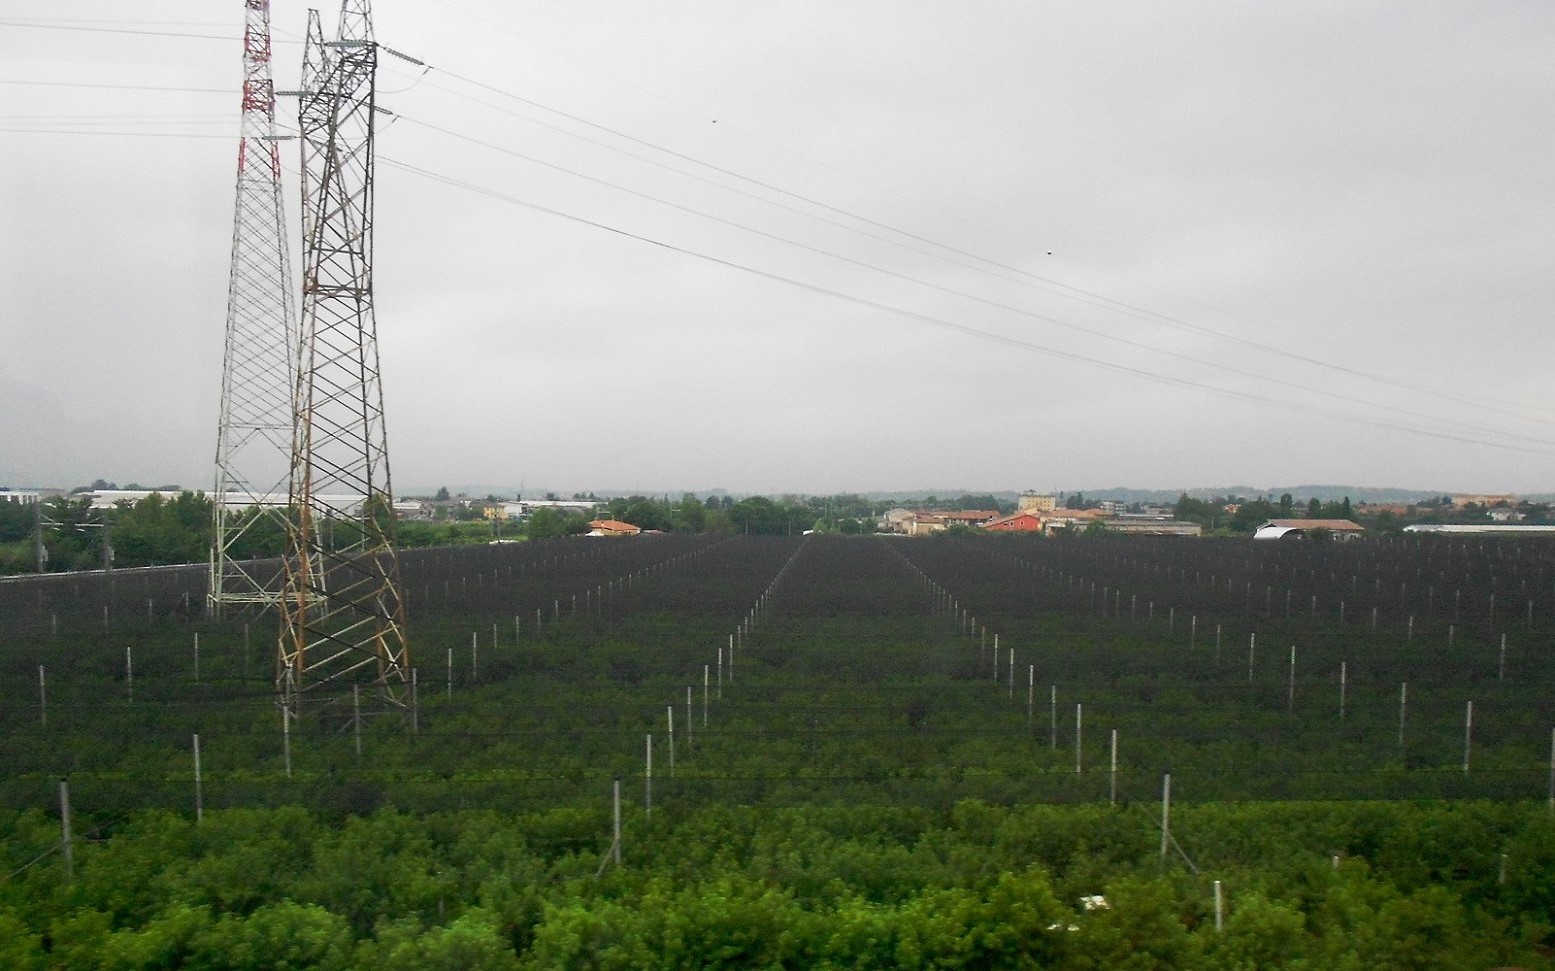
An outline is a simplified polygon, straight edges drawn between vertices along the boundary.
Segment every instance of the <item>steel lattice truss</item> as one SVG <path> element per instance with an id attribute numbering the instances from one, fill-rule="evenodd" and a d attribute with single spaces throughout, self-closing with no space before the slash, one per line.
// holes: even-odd
<path id="1" fill-rule="evenodd" d="M 280 593 L 277 569 L 255 569 L 245 545 L 260 532 L 284 533 L 287 519 L 283 504 L 290 474 L 297 333 L 275 126 L 275 89 L 272 81 L 269 0 L 246 0 L 241 131 L 213 504 L 213 538 L 210 557 L 209 605 L 217 616 L 229 605 L 273 604 Z"/>
<path id="2" fill-rule="evenodd" d="M 304 195 L 303 331 L 298 362 L 290 494 L 293 513 L 285 562 L 277 687 L 288 715 L 296 715 L 310 692 L 327 701 L 354 685 L 372 684 L 381 699 L 398 704 L 408 676 L 408 657 L 398 563 L 392 544 L 394 519 L 372 291 L 374 84 L 377 56 L 366 0 L 345 0 L 338 39 L 325 43 L 316 10 L 310 13 L 299 111 Z M 359 497 L 361 504 L 343 508 L 342 496 Z"/>

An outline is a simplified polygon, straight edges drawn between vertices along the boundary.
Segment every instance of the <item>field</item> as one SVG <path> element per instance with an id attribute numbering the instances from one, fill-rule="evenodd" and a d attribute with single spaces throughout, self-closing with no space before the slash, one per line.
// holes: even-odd
<path id="1" fill-rule="evenodd" d="M 1165 966 L 1258 966 L 1303 958 L 1321 966 L 1542 960 L 1555 905 L 1555 788 L 1555 545 L 1439 538 L 1292 544 L 1135 538 L 784 538 L 666 535 L 621 542 L 573 539 L 404 553 L 417 687 L 405 709 L 342 695 L 283 734 L 272 688 L 274 622 L 204 619 L 201 569 L 53 577 L 0 584 L 0 660 L 8 880 L 0 912 L 41 961 L 75 939 L 91 953 L 141 946 L 154 929 L 192 967 L 205 940 L 270 927 L 259 920 L 314 921 L 341 962 L 435 966 L 434 948 L 477 948 L 448 966 L 688 964 L 1084 964 L 1115 946 L 1175 948 Z M 60 843 L 59 781 L 67 778 L 76 831 L 68 885 Z M 271 875 L 243 894 L 236 874 L 187 876 L 238 859 Z M 353 851 L 383 871 L 355 880 L 327 873 Z M 127 900 L 110 893 L 136 854 L 145 864 Z M 613 861 L 613 786 L 622 798 L 621 863 Z M 1088 914 L 1077 898 L 1106 890 L 1114 907 Z M 1227 926 L 1214 929 L 1215 881 L 1225 883 Z M 1168 774 L 1172 815 L 1162 836 Z"/>

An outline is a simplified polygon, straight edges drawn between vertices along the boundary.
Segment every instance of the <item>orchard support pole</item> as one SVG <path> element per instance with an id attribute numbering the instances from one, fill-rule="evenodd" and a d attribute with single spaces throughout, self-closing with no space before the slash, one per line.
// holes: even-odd
<path id="1" fill-rule="evenodd" d="M 1117 793 L 1118 749 L 1118 732 L 1115 727 L 1110 734 L 1110 766 L 1109 805 L 1116 805 Z"/>
<path id="2" fill-rule="evenodd" d="M 64 879 L 67 884 L 73 881 L 73 848 L 70 801 L 69 796 L 68 780 L 62 777 L 59 783 L 59 796 L 62 832 L 61 847 L 61 853 L 64 866 Z"/>
<path id="3" fill-rule="evenodd" d="M 1401 749 L 1405 742 L 1405 729 L 1407 713 L 1407 682 L 1401 682 L 1399 700 L 1398 735 L 1398 743 Z"/>
<path id="4" fill-rule="evenodd" d="M 622 846 L 621 786 L 620 779 L 616 778 L 613 782 L 613 832 L 612 859 L 616 866 L 620 867 Z"/>
<path id="5" fill-rule="evenodd" d="M 1465 716 L 1462 771 L 1466 773 L 1470 770 L 1473 714 L 1473 700 L 1466 702 Z"/>
<path id="6" fill-rule="evenodd" d="M 197 826 L 203 822 L 203 781 L 201 759 L 200 737 L 196 732 L 193 736 L 193 756 L 195 800 L 195 815 Z"/>
<path id="7" fill-rule="evenodd" d="M 1082 772 L 1082 747 L 1083 725 L 1083 704 L 1077 703 L 1075 709 L 1075 773 L 1079 776 Z"/>

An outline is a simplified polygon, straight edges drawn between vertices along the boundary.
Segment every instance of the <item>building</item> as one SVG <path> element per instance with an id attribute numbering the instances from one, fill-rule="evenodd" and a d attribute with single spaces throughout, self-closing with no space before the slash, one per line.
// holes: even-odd
<path id="1" fill-rule="evenodd" d="M 290 499 L 287 493 L 252 494 L 245 492 L 228 492 L 218 496 L 208 493 L 202 494 L 215 499 L 224 511 L 242 511 L 252 507 L 283 508 L 289 505 Z M 133 505 L 152 495 L 158 495 L 166 499 L 175 498 L 182 490 L 99 490 L 80 495 L 89 499 L 91 509 L 103 510 L 115 508 L 121 502 Z M 350 517 L 359 516 L 366 497 L 361 494 L 316 494 L 313 499 L 336 515 Z M 393 502 L 393 508 L 398 519 L 429 520 L 434 517 L 432 503 L 416 500 L 400 499 Z"/>
<path id="2" fill-rule="evenodd" d="M 1104 518 L 1100 510 L 1088 509 L 1057 509 L 1041 514 L 1044 534 L 1049 535 L 1065 531 L 1081 531 L 1093 521 Z"/>
<path id="3" fill-rule="evenodd" d="M 1452 496 L 1453 505 L 1460 508 L 1470 505 L 1477 505 L 1487 508 L 1502 506 L 1515 507 L 1518 500 L 1517 496 L 1509 494 L 1465 494 Z"/>
<path id="4" fill-rule="evenodd" d="M 877 522 L 877 527 L 880 531 L 906 534 L 908 531 L 908 523 L 915 518 L 916 512 L 902 507 L 894 507 L 884 512 Z"/>
<path id="5" fill-rule="evenodd" d="M 600 504 L 592 501 L 572 500 L 519 500 L 500 501 L 483 506 L 482 513 L 485 518 L 503 521 L 518 521 L 526 519 L 538 509 L 547 508 L 569 513 L 576 513 L 582 516 L 592 515 Z"/>
<path id="6" fill-rule="evenodd" d="M 914 512 L 904 525 L 906 534 L 910 536 L 924 535 L 945 530 L 949 525 L 941 514 L 930 512 Z"/>
<path id="7" fill-rule="evenodd" d="M 1396 516 L 1412 516 L 1417 514 L 1419 508 L 1411 504 L 1399 503 L 1362 503 L 1357 506 L 1358 511 L 1368 515 L 1390 514 Z"/>
<path id="8" fill-rule="evenodd" d="M 1017 512 L 1051 512 L 1057 509 L 1057 499 L 1054 495 L 1031 492 L 1024 492 L 1018 497 Z"/>
<path id="9" fill-rule="evenodd" d="M 435 517 L 435 508 L 431 502 L 413 499 L 400 499 L 393 502 L 393 508 L 397 519 L 408 521 L 432 521 Z"/>
<path id="10" fill-rule="evenodd" d="M 1323 519 L 1279 519 L 1266 521 L 1255 532 L 1254 539 L 1264 540 L 1271 539 L 1287 540 L 1294 539 L 1306 539 L 1319 532 L 1330 534 L 1336 539 L 1347 540 L 1356 538 L 1364 533 L 1364 528 L 1349 520 Z"/>
<path id="11" fill-rule="evenodd" d="M 999 510 L 964 510 L 962 511 L 952 511 L 941 514 L 947 525 L 963 525 L 975 527 L 981 527 L 1000 516 Z"/>
<path id="12" fill-rule="evenodd" d="M 7 502 L 23 505 L 32 505 L 60 494 L 56 491 L 26 490 L 17 490 L 5 489 L 0 491 L 0 502 Z"/>
<path id="13" fill-rule="evenodd" d="M 640 528 L 628 523 L 605 519 L 603 520 L 594 520 L 589 523 L 590 531 L 587 535 L 592 536 L 635 536 L 643 532 Z"/>
<path id="14" fill-rule="evenodd" d="M 985 530 L 996 532 L 1041 532 L 1043 527 L 1043 521 L 1041 517 L 1030 511 L 1022 511 L 1011 515 L 997 518 L 982 524 Z"/>
<path id="15" fill-rule="evenodd" d="M 1190 536 L 1202 536 L 1203 528 L 1200 524 L 1150 516 L 1136 515 L 1098 520 L 1100 525 L 1110 532 L 1133 535 Z"/>
<path id="16" fill-rule="evenodd" d="M 524 500 L 520 499 L 510 504 L 518 507 L 517 517 L 526 517 L 539 508 L 547 508 L 586 515 L 592 514 L 601 503 L 601 501 L 579 500 L 541 499 Z"/>
<path id="17" fill-rule="evenodd" d="M 1555 533 L 1555 526 L 1547 525 L 1519 525 L 1483 523 L 1481 524 L 1413 524 L 1404 527 L 1404 532 L 1417 533 L 1522 535 L 1550 534 Z"/>

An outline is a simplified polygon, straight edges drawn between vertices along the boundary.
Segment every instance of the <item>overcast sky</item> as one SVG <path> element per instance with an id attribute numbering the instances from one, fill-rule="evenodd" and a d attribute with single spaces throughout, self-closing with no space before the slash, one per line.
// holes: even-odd
<path id="1" fill-rule="evenodd" d="M 377 40 L 430 66 L 384 58 L 378 102 L 398 117 L 378 135 L 376 299 L 393 473 L 397 491 L 471 483 L 542 489 L 798 491 L 1156 487 L 1330 483 L 1523 493 L 1555 491 L 1555 327 L 1555 6 L 1545 2 L 1070 3 L 786 2 L 377 1 Z M 241 0 L 5 0 L 0 5 L 0 486 L 73 486 L 99 477 L 210 488 L 218 412 L 239 110 Z M 278 88 L 296 87 L 307 3 L 273 0 Z M 290 229 L 297 233 L 296 148 L 286 147 Z"/>

